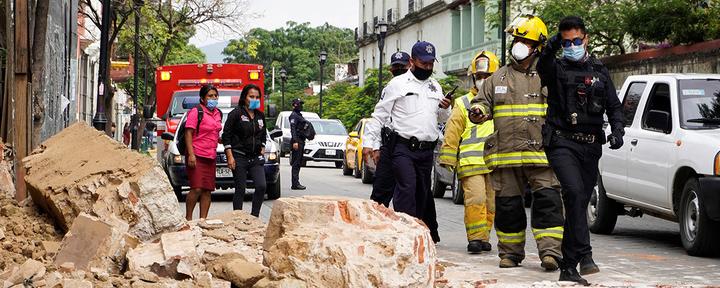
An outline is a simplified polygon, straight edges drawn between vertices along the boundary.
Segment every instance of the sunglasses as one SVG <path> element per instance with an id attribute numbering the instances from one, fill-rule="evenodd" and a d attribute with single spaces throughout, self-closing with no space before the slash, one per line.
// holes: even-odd
<path id="1" fill-rule="evenodd" d="M 585 36 L 584 36 L 581 38 L 577 37 L 573 39 L 565 39 L 561 40 L 561 43 L 562 47 L 567 48 L 571 46 L 571 45 L 578 46 L 582 45 L 585 38 Z"/>

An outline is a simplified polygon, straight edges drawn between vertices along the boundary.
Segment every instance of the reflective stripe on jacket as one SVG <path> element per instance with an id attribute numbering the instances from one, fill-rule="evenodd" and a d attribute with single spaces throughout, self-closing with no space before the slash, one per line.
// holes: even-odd
<path id="1" fill-rule="evenodd" d="M 471 92 L 456 99 L 450 119 L 446 125 L 444 142 L 440 152 L 440 163 L 448 165 L 457 168 L 459 178 L 480 174 L 485 174 L 491 171 L 485 164 L 483 157 L 483 151 L 486 138 L 494 131 L 493 121 L 488 121 L 480 125 L 470 122 L 467 110 L 470 106 L 470 102 L 475 95 Z"/>

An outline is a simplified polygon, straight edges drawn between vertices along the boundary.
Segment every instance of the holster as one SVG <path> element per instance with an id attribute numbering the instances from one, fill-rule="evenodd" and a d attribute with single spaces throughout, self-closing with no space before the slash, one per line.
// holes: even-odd
<path id="1" fill-rule="evenodd" d="M 546 148 L 550 147 L 553 142 L 553 137 L 555 137 L 554 129 L 549 125 L 544 123 L 541 129 L 542 139 L 542 144 L 544 148 Z"/>

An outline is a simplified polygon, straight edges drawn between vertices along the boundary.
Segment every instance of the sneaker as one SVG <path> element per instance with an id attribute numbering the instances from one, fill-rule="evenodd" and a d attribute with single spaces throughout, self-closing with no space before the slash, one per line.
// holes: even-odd
<path id="1" fill-rule="evenodd" d="M 298 185 L 296 186 L 292 186 L 291 189 L 294 190 L 305 190 L 306 188 L 306 187 L 302 185 Z"/>
<path id="2" fill-rule="evenodd" d="M 481 249 L 484 251 L 490 251 L 492 250 L 492 246 L 489 242 L 483 241 L 481 241 Z"/>
<path id="3" fill-rule="evenodd" d="M 471 254 L 477 254 L 482 252 L 483 250 L 482 244 L 483 242 L 479 240 L 472 240 L 471 242 L 470 240 L 467 246 L 467 251 Z"/>
<path id="4" fill-rule="evenodd" d="M 504 258 L 500 260 L 499 265 L 500 268 L 511 268 L 518 267 L 519 265 L 519 263 L 514 261 L 514 260 L 508 258 Z"/>
<path id="5" fill-rule="evenodd" d="M 541 260 L 541 267 L 542 267 L 547 271 L 554 271 L 558 269 L 559 267 L 557 260 L 552 256 L 543 256 Z"/>
<path id="6" fill-rule="evenodd" d="M 565 269 L 566 268 L 562 269 L 559 277 L 559 281 L 569 281 L 577 283 L 584 286 L 588 286 L 590 285 L 588 281 L 581 277 L 577 270 L 574 268 L 569 268 Z"/>
<path id="7" fill-rule="evenodd" d="M 580 270 L 579 274 L 582 275 L 587 275 L 597 273 L 600 271 L 599 267 L 595 264 L 591 256 L 590 257 L 589 255 L 582 258 L 579 264 L 580 268 Z"/>

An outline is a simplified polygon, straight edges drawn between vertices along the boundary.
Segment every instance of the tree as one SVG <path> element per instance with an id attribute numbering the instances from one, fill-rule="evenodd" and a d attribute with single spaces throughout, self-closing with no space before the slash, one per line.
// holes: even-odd
<path id="1" fill-rule="evenodd" d="M 709 7 L 706 1 L 698 0 L 691 1 L 685 0 L 642 0 L 639 5 L 632 7 L 626 15 L 625 20 L 627 30 L 631 35 L 639 40 L 654 42 L 660 42 L 669 41 L 673 44 L 690 44 L 720 38 L 720 19 L 720 7 L 716 4 Z"/>

